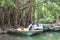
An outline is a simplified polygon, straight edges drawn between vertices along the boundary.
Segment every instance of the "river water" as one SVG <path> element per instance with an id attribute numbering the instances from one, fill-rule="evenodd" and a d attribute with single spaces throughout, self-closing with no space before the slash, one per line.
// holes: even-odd
<path id="1" fill-rule="evenodd" d="M 0 40 L 60 40 L 60 32 L 44 32 L 46 33 L 42 33 L 32 36 L 22 36 L 16 35 L 6 34 L 0 35 Z"/>

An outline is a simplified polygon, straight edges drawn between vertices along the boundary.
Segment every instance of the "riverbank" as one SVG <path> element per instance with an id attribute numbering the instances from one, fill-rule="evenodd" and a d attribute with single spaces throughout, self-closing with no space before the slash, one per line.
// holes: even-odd
<path id="1" fill-rule="evenodd" d="M 4 26 L 4 28 L 0 28 L 0 34 L 7 34 L 7 32 L 9 29 L 13 29 L 13 27 L 11 26 Z M 54 24 L 43 24 L 44 31 L 46 31 L 50 29 L 48 28 L 53 28 L 54 26 Z"/>
<path id="2" fill-rule="evenodd" d="M 7 34 L 7 30 L 1 30 L 0 28 L 0 35 L 3 34 Z"/>

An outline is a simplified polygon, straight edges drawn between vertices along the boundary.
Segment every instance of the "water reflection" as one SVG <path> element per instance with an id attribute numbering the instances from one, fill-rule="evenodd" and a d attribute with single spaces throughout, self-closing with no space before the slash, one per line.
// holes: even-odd
<path id="1" fill-rule="evenodd" d="M 31 37 L 27 37 L 27 40 L 33 40 L 35 39 Z"/>
<path id="2" fill-rule="evenodd" d="M 7 35 L 0 35 L 0 40 L 34 40 L 34 38 L 29 36 L 21 36 L 13 35 L 9 35 L 5 34 Z"/>
<path id="3" fill-rule="evenodd" d="M 49 32 L 45 32 L 47 33 L 44 33 L 37 35 L 31 37 L 29 36 L 25 36 L 13 35 L 6 34 L 4 35 L 0 35 L 0 40 L 44 40 L 51 39 L 52 40 L 54 37 L 54 40 L 59 39 L 60 39 L 59 37 L 58 39 L 57 36 L 59 36 L 60 37 L 60 32 L 51 32 L 53 33 Z"/>

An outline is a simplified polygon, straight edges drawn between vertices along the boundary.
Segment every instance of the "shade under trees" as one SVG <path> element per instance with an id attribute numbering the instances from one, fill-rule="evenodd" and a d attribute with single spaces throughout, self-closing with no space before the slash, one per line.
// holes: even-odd
<path id="1" fill-rule="evenodd" d="M 44 23 L 46 23 L 53 22 L 55 19 L 60 17 L 60 0 L 0 0 L 0 23 L 1 27 L 5 27 L 3 26 L 8 25 L 9 27 L 13 26 L 13 28 L 22 27 L 20 26 L 25 27 L 26 27 L 31 23 L 39 23 L 37 22 L 41 23 L 39 22 Z"/>

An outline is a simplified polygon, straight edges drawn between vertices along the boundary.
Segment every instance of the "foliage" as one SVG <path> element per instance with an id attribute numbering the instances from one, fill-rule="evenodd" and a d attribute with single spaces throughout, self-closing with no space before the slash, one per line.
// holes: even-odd
<path id="1" fill-rule="evenodd" d="M 14 0 L 0 0 L 0 6 L 5 7 L 6 6 L 10 6 L 15 7 L 16 6 L 14 2 L 12 1 Z"/>
<path id="2" fill-rule="evenodd" d="M 58 1 L 55 0 L 52 2 L 52 0 L 48 0 L 47 2 L 42 2 L 41 4 L 43 5 L 38 5 L 38 3 L 35 4 L 37 5 L 35 9 L 36 10 L 38 10 L 34 12 L 38 15 L 38 14 L 39 12 L 41 14 L 40 16 L 39 14 L 40 17 L 42 16 L 42 18 L 39 18 L 39 20 L 43 23 L 44 21 L 44 23 L 48 22 L 52 22 L 57 18 L 60 16 L 60 7 L 59 3 L 60 5 L 59 0 L 56 0 Z M 55 3 L 54 1 L 55 1 L 56 1 Z M 38 16 L 36 16 L 36 17 L 37 17 Z"/>
<path id="3" fill-rule="evenodd" d="M 8 25 L 8 23 L 15 25 L 13 26 L 17 26 L 18 24 L 21 25 L 22 25 L 26 27 L 28 26 L 25 26 L 32 22 L 33 23 L 41 22 L 44 23 L 50 23 L 54 21 L 54 20 L 60 16 L 60 0 L 0 0 L 0 16 L 1 16 L 0 20 L 4 20 L 3 21 L 0 23 L 4 25 L 4 21 L 5 19 Z M 10 18 L 10 16 L 11 16 L 11 17 Z M 6 19 L 7 19 L 8 20 L 6 20 Z M 10 20 L 11 20 L 11 21 L 10 22 Z"/>

